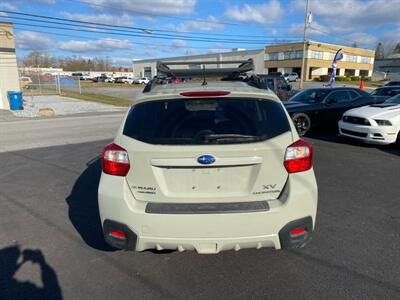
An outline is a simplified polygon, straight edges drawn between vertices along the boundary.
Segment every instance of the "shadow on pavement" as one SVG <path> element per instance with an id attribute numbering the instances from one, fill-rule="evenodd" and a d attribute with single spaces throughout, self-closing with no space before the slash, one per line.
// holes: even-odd
<path id="1" fill-rule="evenodd" d="M 0 299 L 62 299 L 62 294 L 55 271 L 47 264 L 41 251 L 39 250 L 26 249 L 22 251 L 18 245 L 0 249 Z M 18 270 L 27 262 L 38 265 L 40 269 L 41 279 L 43 287 L 39 287 L 29 281 L 18 281 L 14 277 Z"/>
<path id="2" fill-rule="evenodd" d="M 98 250 L 107 251 L 114 251 L 105 241 L 103 237 L 98 205 L 98 188 L 101 172 L 100 159 L 95 159 L 88 163 L 85 170 L 76 181 L 70 194 L 67 198 L 66 201 L 69 206 L 69 217 L 71 222 L 82 238 L 88 245 Z"/>
<path id="3" fill-rule="evenodd" d="M 377 149 L 384 152 L 395 155 L 400 156 L 400 143 L 388 145 L 380 145 L 368 144 L 358 140 L 337 135 L 337 129 L 331 128 L 324 128 L 324 130 L 319 130 L 315 129 L 306 134 L 306 138 L 314 139 L 341 144 L 350 145 L 364 148 Z"/>

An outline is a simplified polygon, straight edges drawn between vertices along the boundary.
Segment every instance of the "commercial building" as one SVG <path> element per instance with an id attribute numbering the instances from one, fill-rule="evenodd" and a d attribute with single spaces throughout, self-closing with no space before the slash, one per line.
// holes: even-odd
<path id="1" fill-rule="evenodd" d="M 301 76 L 302 59 L 304 43 L 302 42 L 272 45 L 268 45 L 264 49 L 250 50 L 234 50 L 230 52 L 168 58 L 152 59 L 133 61 L 133 69 L 135 77 L 152 77 L 157 74 L 156 65 L 156 60 L 170 61 L 189 62 L 205 60 L 209 61 L 240 60 L 251 58 L 254 60 L 256 74 L 264 74 L 272 72 L 277 72 L 286 73 L 295 72 Z M 320 76 L 330 74 L 330 69 L 333 58 L 337 50 L 342 48 L 344 52 L 344 58 L 338 64 L 336 72 L 340 76 L 371 76 L 373 70 L 375 51 L 364 49 L 311 41 L 307 41 L 306 46 L 305 57 L 306 81 Z M 198 68 L 201 66 L 194 63 L 191 67 Z"/>
<path id="2" fill-rule="evenodd" d="M 20 91 L 20 86 L 17 63 L 16 57 L 15 44 L 12 25 L 12 23 L 0 22 L 0 109 L 9 109 L 9 104 L 7 96 L 7 91 Z"/>
<path id="3" fill-rule="evenodd" d="M 381 59 L 377 59 L 375 60 L 374 71 L 376 71 L 388 73 L 400 73 L 400 54 L 394 54 L 386 58 Z"/>
<path id="4" fill-rule="evenodd" d="M 336 71 L 336 75 L 341 76 L 371 76 L 373 70 L 375 51 L 359 48 L 323 43 L 312 41 L 306 42 L 305 61 L 305 79 L 309 80 L 322 75 L 326 75 L 330 74 L 332 61 L 338 49 L 343 49 L 344 55 L 343 59 L 338 62 Z M 269 72 L 280 72 L 284 73 L 295 72 L 301 75 L 304 42 L 298 43 L 290 43 L 278 45 L 273 45 L 265 47 L 265 69 Z"/>
<path id="5" fill-rule="evenodd" d="M 264 73 L 264 49 L 249 50 L 233 49 L 231 52 L 218 53 L 214 53 L 199 55 L 185 56 L 165 58 L 154 59 L 138 60 L 133 61 L 133 69 L 134 77 L 146 77 L 151 78 L 157 74 L 156 64 L 158 60 L 167 61 L 165 62 L 172 61 L 184 62 L 188 61 L 192 62 L 201 61 L 216 61 L 216 65 L 210 65 L 211 69 L 219 66 L 218 62 L 224 61 L 228 61 L 245 60 L 252 58 L 254 62 L 255 66 L 255 71 L 258 73 Z M 201 68 L 201 64 L 191 64 L 188 68 Z M 232 67 L 229 65 L 224 65 L 224 67 Z"/>

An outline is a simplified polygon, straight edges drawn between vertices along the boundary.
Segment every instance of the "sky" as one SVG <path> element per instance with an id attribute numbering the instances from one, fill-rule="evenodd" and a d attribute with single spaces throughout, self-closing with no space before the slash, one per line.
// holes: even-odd
<path id="1" fill-rule="evenodd" d="M 228 51 L 233 48 L 260 49 L 266 45 L 286 41 L 299 41 L 303 39 L 305 4 L 305 0 L 174 0 L 0 0 L 0 21 L 10 21 L 14 23 L 14 32 L 18 56 L 22 57 L 35 50 L 46 52 L 54 56 L 104 57 L 110 59 L 114 65 L 131 65 L 132 59 L 159 58 L 194 54 Z M 363 48 L 375 49 L 378 42 L 382 42 L 389 47 L 400 41 L 400 0 L 309 0 L 309 7 L 312 14 L 312 21 L 308 30 L 308 39 L 346 45 L 356 44 Z M 107 24 L 120 27 L 101 27 L 92 23 Z M 90 23 L 67 22 L 68 20 L 82 21 Z M 32 21 L 40 20 L 45 22 Z"/>

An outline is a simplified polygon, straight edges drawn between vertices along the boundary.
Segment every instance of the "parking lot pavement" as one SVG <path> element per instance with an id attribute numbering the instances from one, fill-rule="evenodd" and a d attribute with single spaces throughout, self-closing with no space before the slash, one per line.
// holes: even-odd
<path id="1" fill-rule="evenodd" d="M 113 139 L 124 115 L 124 111 L 116 111 L 118 112 L 95 114 L 70 116 L 66 117 L 59 117 L 47 119 L 41 119 L 0 122 L 0 152 L 12 151 L 26 149 L 68 144 L 73 144 L 98 140 L 103 139 Z"/>
<path id="2" fill-rule="evenodd" d="M 375 147 L 337 139 L 334 134 L 315 134 L 310 138 L 315 150 L 315 170 L 319 187 L 319 203 L 316 229 L 313 241 L 303 249 L 288 251 L 277 251 L 270 249 L 231 251 L 213 255 L 199 255 L 194 252 L 159 253 L 151 251 L 141 253 L 114 251 L 105 244 L 102 238 L 97 205 L 97 189 L 100 172 L 98 155 L 109 139 L 70 145 L 64 145 L 0 153 L 0 285 L 0 299 L 9 299 L 16 296 L 37 296 L 42 298 L 89 299 L 193 298 L 198 299 L 221 298 L 324 299 L 395 299 L 400 297 L 400 234 L 400 203 L 399 198 L 400 150 L 397 146 Z"/>

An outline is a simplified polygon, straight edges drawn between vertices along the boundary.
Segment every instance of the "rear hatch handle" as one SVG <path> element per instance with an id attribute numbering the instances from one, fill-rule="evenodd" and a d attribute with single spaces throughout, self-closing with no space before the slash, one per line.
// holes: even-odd
<path id="1" fill-rule="evenodd" d="M 252 165 L 261 164 L 263 160 L 262 157 L 256 156 L 250 157 L 215 157 L 215 162 L 211 164 L 207 165 L 200 164 L 197 160 L 197 158 L 167 158 L 151 159 L 151 165 L 157 167 L 200 167 L 231 166 Z"/>

